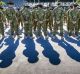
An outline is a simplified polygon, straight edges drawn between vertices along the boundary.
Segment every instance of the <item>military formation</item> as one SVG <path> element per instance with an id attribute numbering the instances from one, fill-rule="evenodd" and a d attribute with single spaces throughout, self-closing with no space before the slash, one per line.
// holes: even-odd
<path id="1" fill-rule="evenodd" d="M 34 38 L 33 34 L 35 34 L 37 38 L 39 38 L 43 36 L 44 34 L 45 39 L 48 39 L 49 35 L 50 32 L 51 37 L 55 39 L 57 33 L 58 34 L 61 36 L 61 39 L 65 39 L 64 38 L 65 31 L 63 27 L 64 26 L 64 22 L 66 22 L 68 36 L 75 36 L 73 37 L 79 36 L 80 26 L 80 12 L 78 8 L 78 4 L 75 3 L 71 4 L 67 11 L 65 11 L 63 7 L 62 7 L 60 2 L 58 2 L 56 7 L 54 7 L 54 8 L 50 6 L 50 5 L 46 7 L 41 4 L 36 5 L 33 7 L 31 7 L 27 5 L 25 5 L 21 8 L 14 9 L 14 3 L 10 1 L 10 2 L 7 3 L 7 7 L 9 7 L 5 9 L 1 6 L 3 5 L 0 5 L 0 32 L 3 38 L 4 36 L 5 38 L 4 30 L 5 32 L 5 27 L 8 28 L 6 27 L 10 26 L 10 36 L 14 38 L 16 37 L 14 36 L 18 36 L 19 38 L 21 37 L 20 34 L 20 24 L 21 26 L 24 34 L 24 38 L 25 38 L 29 37 L 33 39 Z"/>

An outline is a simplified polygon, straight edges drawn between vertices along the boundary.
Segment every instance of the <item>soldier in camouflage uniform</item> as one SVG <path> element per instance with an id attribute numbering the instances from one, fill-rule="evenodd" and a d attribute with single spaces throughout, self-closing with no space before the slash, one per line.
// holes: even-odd
<path id="1" fill-rule="evenodd" d="M 32 13 L 32 17 L 33 27 L 34 32 L 36 32 L 38 20 L 37 17 L 37 6 L 33 7 Z"/>
<path id="2" fill-rule="evenodd" d="M 18 28 L 18 20 L 16 16 L 17 13 L 16 12 L 14 8 L 13 9 L 14 3 L 10 1 L 9 3 L 8 1 L 8 9 L 6 9 L 6 17 L 10 24 L 11 34 L 11 35 L 14 39 L 15 35 L 19 35 Z"/>
<path id="3" fill-rule="evenodd" d="M 47 8 L 48 7 L 44 7 L 43 11 L 44 9 L 44 15 L 42 28 L 45 38 L 46 39 L 48 39 L 47 29 L 48 27 L 46 15 L 48 14 L 46 14 Z"/>
<path id="4" fill-rule="evenodd" d="M 26 5 L 25 5 L 23 9 L 22 10 L 23 19 L 24 25 L 24 33 L 25 31 L 24 35 L 25 33 L 25 37 L 29 37 L 29 35 L 32 39 L 33 38 L 32 29 L 32 25 L 33 27 L 32 22 L 32 12 L 30 11 L 30 7 Z"/>
<path id="5" fill-rule="evenodd" d="M 44 20 L 45 20 L 43 26 L 43 31 L 46 38 L 48 38 L 47 30 L 49 27 L 50 32 L 52 33 L 53 20 L 52 12 L 50 8 L 51 7 L 47 7 L 45 11 L 45 15 Z"/>
<path id="6" fill-rule="evenodd" d="M 68 10 L 66 14 L 67 18 L 66 22 L 67 24 L 67 28 L 69 35 L 70 37 L 71 35 L 70 31 L 71 25 L 70 21 L 71 23 L 69 15 L 73 7 L 73 4 L 71 4 L 69 9 Z"/>
<path id="7" fill-rule="evenodd" d="M 53 36 L 54 39 L 57 32 L 59 29 L 60 27 L 60 35 L 62 40 L 63 38 L 63 26 L 64 16 L 64 12 L 63 8 L 62 8 L 60 3 L 58 2 L 57 6 L 58 5 L 55 9 L 54 7 L 53 15 L 54 21 L 53 34 L 54 38 Z"/>
<path id="8" fill-rule="evenodd" d="M 0 32 L 2 35 L 2 39 L 4 36 L 4 22 L 6 22 L 6 19 L 4 14 L 4 10 L 0 4 Z"/>
<path id="9" fill-rule="evenodd" d="M 23 29 L 23 19 L 22 12 L 19 7 L 18 9 L 17 7 L 17 14 L 16 14 L 18 21 L 18 26 L 20 26 L 20 23 Z"/>
<path id="10" fill-rule="evenodd" d="M 69 20 L 70 20 L 69 24 L 70 24 L 69 28 L 70 30 L 69 34 L 75 36 L 79 35 L 78 34 L 78 24 L 79 16 L 79 12 L 77 8 L 77 4 L 73 4 L 73 8 L 74 9 L 70 10 L 69 15 Z"/>
<path id="11" fill-rule="evenodd" d="M 38 24 L 37 25 L 37 37 L 40 38 L 42 34 L 41 31 L 43 24 L 44 26 L 44 20 L 43 22 L 44 18 L 44 12 L 43 7 L 40 3 L 38 6 L 37 13 Z"/>
<path id="12" fill-rule="evenodd" d="M 38 22 L 37 17 L 37 7 L 33 7 L 32 13 L 32 17 L 33 27 L 34 32 L 36 32 L 37 22 Z"/>

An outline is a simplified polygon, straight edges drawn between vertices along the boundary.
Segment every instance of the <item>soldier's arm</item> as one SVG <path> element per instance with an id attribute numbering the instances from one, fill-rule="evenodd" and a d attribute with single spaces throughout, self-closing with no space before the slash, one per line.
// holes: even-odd
<path id="1" fill-rule="evenodd" d="M 6 22 L 6 18 L 5 11 L 3 9 L 2 19 L 4 23 Z"/>
<path id="2" fill-rule="evenodd" d="M 24 10 L 21 10 L 21 20 L 23 23 L 24 25 Z"/>
<path id="3" fill-rule="evenodd" d="M 69 10 L 67 10 L 66 15 L 66 23 L 68 23 L 69 19 Z"/>
<path id="4" fill-rule="evenodd" d="M 80 18 L 80 11 L 78 11 L 78 21 Z"/>

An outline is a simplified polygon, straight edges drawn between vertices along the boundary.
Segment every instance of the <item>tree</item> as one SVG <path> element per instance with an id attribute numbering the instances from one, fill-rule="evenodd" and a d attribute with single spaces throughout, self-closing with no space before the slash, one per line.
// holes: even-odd
<path id="1" fill-rule="evenodd" d="M 80 3 L 80 0 L 76 0 L 77 3 Z"/>
<path id="2" fill-rule="evenodd" d="M 6 5 L 6 3 L 2 1 L 0 1 L 0 5 Z"/>

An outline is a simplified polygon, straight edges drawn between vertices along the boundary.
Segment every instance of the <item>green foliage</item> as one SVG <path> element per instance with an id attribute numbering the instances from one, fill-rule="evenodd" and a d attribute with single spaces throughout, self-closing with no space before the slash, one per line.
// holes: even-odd
<path id="1" fill-rule="evenodd" d="M 80 0 L 76 0 L 77 3 L 80 3 Z"/>

